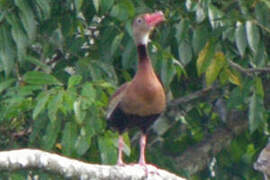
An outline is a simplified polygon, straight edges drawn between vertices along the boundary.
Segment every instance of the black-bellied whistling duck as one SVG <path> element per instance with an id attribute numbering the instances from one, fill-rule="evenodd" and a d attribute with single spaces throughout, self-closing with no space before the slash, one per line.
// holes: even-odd
<path id="1" fill-rule="evenodd" d="M 147 52 L 147 45 L 150 33 L 156 25 L 165 20 L 163 13 L 160 11 L 150 14 L 143 14 L 136 17 L 132 26 L 134 39 L 137 47 L 139 63 L 138 64 L 138 69 L 132 81 L 123 84 L 115 93 L 112 97 L 109 105 L 107 117 L 108 125 L 119 132 L 118 149 L 118 165 L 123 165 L 122 155 L 123 143 L 123 138 L 122 136 L 123 132 L 129 128 L 137 127 L 141 129 L 142 133 L 140 140 L 140 154 L 139 165 L 146 165 L 145 160 L 146 133 L 149 127 L 159 116 L 164 111 L 166 104 L 166 97 L 161 83 L 156 75 L 152 66 L 150 58 Z"/>

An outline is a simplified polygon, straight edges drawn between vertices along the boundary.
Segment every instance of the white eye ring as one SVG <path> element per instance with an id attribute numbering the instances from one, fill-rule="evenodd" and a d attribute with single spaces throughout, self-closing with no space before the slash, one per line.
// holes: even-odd
<path id="1" fill-rule="evenodd" d="M 137 21 L 138 24 L 141 24 L 142 23 L 142 19 L 140 18 L 138 18 Z"/>

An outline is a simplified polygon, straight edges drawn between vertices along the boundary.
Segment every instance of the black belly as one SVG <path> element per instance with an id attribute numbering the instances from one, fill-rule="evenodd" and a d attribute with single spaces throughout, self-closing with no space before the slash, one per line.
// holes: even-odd
<path id="1" fill-rule="evenodd" d="M 148 129 L 154 122 L 159 116 L 161 114 L 156 114 L 145 116 L 140 116 L 131 114 L 127 114 L 122 111 L 119 107 L 117 107 L 108 119 L 108 127 L 109 127 L 116 130 L 121 134 L 126 130 L 130 128 L 134 128 L 136 127 L 140 128 L 145 134 Z"/>

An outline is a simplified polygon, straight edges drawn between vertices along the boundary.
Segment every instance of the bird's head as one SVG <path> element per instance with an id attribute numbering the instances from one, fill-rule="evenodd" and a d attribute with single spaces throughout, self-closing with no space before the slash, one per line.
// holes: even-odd
<path id="1" fill-rule="evenodd" d="M 157 11 L 159 12 L 152 13 L 148 13 L 137 16 L 134 21 L 132 26 L 134 38 L 136 45 L 142 44 L 146 45 L 148 43 L 149 35 L 156 25 L 165 20 L 164 13 L 163 15 L 162 11 Z"/>

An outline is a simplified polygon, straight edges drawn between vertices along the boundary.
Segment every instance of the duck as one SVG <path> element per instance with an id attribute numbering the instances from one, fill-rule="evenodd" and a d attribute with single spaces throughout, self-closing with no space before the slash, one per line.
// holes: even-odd
<path id="1" fill-rule="evenodd" d="M 141 131 L 140 144 L 140 155 L 138 164 L 144 166 L 146 165 L 145 154 L 147 135 L 148 131 L 151 126 L 158 118 L 162 114 L 166 107 L 166 95 L 162 83 L 156 74 L 147 50 L 150 35 L 157 25 L 166 20 L 165 19 L 164 14 L 160 11 L 152 13 L 145 13 L 138 16 L 134 19 L 132 26 L 134 41 L 136 45 L 138 56 L 138 65 L 136 73 L 132 80 L 121 85 L 111 97 L 108 107 L 107 115 L 106 117 L 108 126 L 119 133 L 118 144 L 118 156 L 117 165 L 124 165 L 122 152 L 124 144 L 123 137 L 123 133 L 132 128 L 137 128 Z"/>

